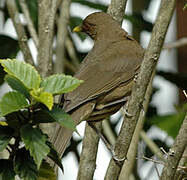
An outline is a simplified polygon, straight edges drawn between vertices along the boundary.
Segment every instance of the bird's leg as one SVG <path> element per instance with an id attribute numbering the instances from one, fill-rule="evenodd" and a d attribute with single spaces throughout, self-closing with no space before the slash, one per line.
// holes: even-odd
<path id="1" fill-rule="evenodd" d="M 117 155 L 116 155 L 113 147 L 104 136 L 95 126 L 93 122 L 88 122 L 89 125 L 96 133 L 102 140 L 109 151 L 111 152 L 112 156 L 113 159 L 119 162 L 123 161 L 127 158 L 126 157 L 122 158 L 118 158 Z"/>
<path id="2" fill-rule="evenodd" d="M 112 154 L 113 156 L 113 147 L 112 146 L 104 136 L 95 126 L 93 122 L 88 122 L 89 125 L 96 133 L 102 140 L 106 146 L 107 148 Z"/>

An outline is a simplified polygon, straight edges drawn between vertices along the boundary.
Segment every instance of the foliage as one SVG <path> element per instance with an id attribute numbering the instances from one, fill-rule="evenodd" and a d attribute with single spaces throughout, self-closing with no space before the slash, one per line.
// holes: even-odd
<path id="1" fill-rule="evenodd" d="M 58 154 L 52 145 L 48 140 L 48 136 L 42 132 L 38 125 L 41 123 L 51 123 L 55 122 L 65 127 L 75 130 L 75 125 L 70 116 L 67 114 L 60 108 L 54 104 L 53 99 L 54 96 L 69 92 L 73 90 L 83 82 L 73 77 L 62 74 L 56 74 L 46 78 L 42 79 L 39 74 L 35 69 L 35 68 L 28 64 L 14 59 L 1 59 L 0 63 L 6 73 L 5 80 L 13 90 L 4 94 L 0 101 L 0 116 L 4 117 L 4 121 L 0 123 L 0 151 L 7 149 L 9 153 L 9 159 L 1 159 L 0 178 L 8 180 L 15 178 L 15 175 L 19 175 L 19 177 L 27 180 L 46 179 L 56 179 L 53 170 L 48 163 L 44 161 L 46 157 L 50 158 L 55 163 L 63 170 L 60 158 Z M 24 147 L 19 145 L 24 142 Z"/>

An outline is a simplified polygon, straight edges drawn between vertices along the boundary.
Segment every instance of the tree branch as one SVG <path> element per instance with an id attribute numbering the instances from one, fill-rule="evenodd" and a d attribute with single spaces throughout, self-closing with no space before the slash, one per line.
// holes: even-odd
<path id="1" fill-rule="evenodd" d="M 33 24 L 32 20 L 30 16 L 29 10 L 25 1 L 26 0 L 20 0 L 19 2 L 22 9 L 22 11 L 24 15 L 27 22 L 28 29 L 35 45 L 38 50 L 38 38 L 36 30 Z"/>
<path id="2" fill-rule="evenodd" d="M 76 54 L 74 46 L 72 40 L 68 37 L 66 37 L 65 45 L 69 55 L 72 61 L 72 62 L 76 69 L 78 69 L 78 68 L 80 64 Z"/>
<path id="3" fill-rule="evenodd" d="M 187 145 L 187 113 L 186 116 L 181 127 L 172 147 L 170 148 L 166 162 L 163 170 L 162 173 L 160 180 L 165 180 L 172 179 L 175 175 L 177 168 L 178 165 L 184 151 Z"/>
<path id="4" fill-rule="evenodd" d="M 38 67 L 39 71 L 43 78 L 51 74 L 52 68 L 52 49 L 53 39 L 54 27 L 56 11 L 59 4 L 59 0 L 52 0 L 54 1 L 48 0 L 38 0 L 38 6 L 39 14 L 38 12 L 39 21 L 38 19 L 39 25 L 38 24 L 39 30 L 39 42 L 38 57 L 37 56 L 38 63 Z"/>
<path id="5" fill-rule="evenodd" d="M 96 161 L 98 146 L 100 137 L 99 139 L 99 137 L 93 129 L 86 123 L 85 132 L 83 142 L 82 150 L 80 158 L 79 170 L 77 180 L 92 180 L 93 178 L 94 172 L 96 168 Z M 101 130 L 101 122 L 100 122 L 95 123 L 95 124 L 98 130 Z"/>
<path id="6" fill-rule="evenodd" d="M 65 56 L 65 43 L 67 36 L 68 32 L 68 28 L 67 28 L 69 21 L 69 9 L 71 1 L 69 0 L 63 0 L 61 4 L 60 11 L 60 16 L 58 20 L 57 38 L 56 55 L 56 61 L 54 65 L 54 70 L 56 73 L 60 73 L 64 72 Z"/>
<path id="7" fill-rule="evenodd" d="M 28 39 L 27 34 L 26 36 L 25 30 L 22 24 L 21 23 L 19 16 L 19 12 L 16 5 L 15 0 L 7 0 L 6 3 L 10 17 L 13 22 L 18 38 L 19 45 L 24 57 L 25 62 L 27 62 L 31 64 L 32 65 L 34 65 L 34 62 L 29 48 L 27 43 Z"/>
<path id="8" fill-rule="evenodd" d="M 177 41 L 169 43 L 166 43 L 163 47 L 163 49 L 168 49 L 177 48 L 187 45 L 187 37 L 183 37 L 183 38 L 177 40 Z"/>
<path id="9" fill-rule="evenodd" d="M 127 158 L 128 160 L 124 162 L 123 167 L 121 171 L 119 179 L 124 179 L 125 177 L 129 177 L 132 171 L 135 159 L 136 154 L 137 152 L 137 148 L 141 131 L 142 130 L 145 119 L 145 115 L 147 111 L 151 94 L 152 94 L 152 83 L 155 73 L 155 71 L 152 75 L 151 79 L 149 83 L 149 85 L 146 92 L 144 104 L 143 105 L 144 111 L 142 111 L 139 117 L 138 123 L 137 123 L 135 131 L 133 135 L 129 149 L 127 154 Z M 124 120 L 125 122 L 125 117 Z"/>
<path id="10" fill-rule="evenodd" d="M 111 3 L 108 8 L 107 13 L 111 15 L 111 16 L 121 24 L 122 24 L 123 19 L 124 15 L 124 13 L 126 6 L 127 0 L 111 0 Z"/>
<path id="11" fill-rule="evenodd" d="M 128 113 L 132 114 L 132 117 L 126 117 L 124 122 L 123 122 L 121 130 L 116 142 L 114 150 L 116 155 L 119 159 L 126 157 L 130 144 L 139 116 L 141 109 L 141 105 L 144 100 L 145 93 L 150 80 L 152 74 L 156 66 L 164 40 L 167 30 L 169 24 L 174 10 L 175 4 L 175 0 L 162 0 L 162 1 L 158 16 L 156 20 L 155 25 L 153 29 L 151 39 L 148 47 L 146 53 L 145 51 L 144 59 L 141 66 L 139 75 L 137 81 L 133 87 L 132 92 L 131 98 L 128 105 Z M 119 175 L 121 168 L 123 164 L 123 161 L 117 162 L 113 159 L 110 162 L 105 178 L 105 180 L 112 179 L 116 179 Z"/>

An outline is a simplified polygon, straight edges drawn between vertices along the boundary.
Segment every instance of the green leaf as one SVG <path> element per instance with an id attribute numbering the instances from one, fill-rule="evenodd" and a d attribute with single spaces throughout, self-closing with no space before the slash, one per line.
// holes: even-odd
<path id="1" fill-rule="evenodd" d="M 34 97 L 35 100 L 42 103 L 47 106 L 49 110 L 51 110 L 53 106 L 53 96 L 52 94 L 48 92 L 44 92 L 40 89 L 36 90 L 34 90 L 30 91 L 31 96 Z"/>
<path id="2" fill-rule="evenodd" d="M 13 167 L 13 162 L 7 159 L 0 159 L 0 180 L 15 180 L 15 173 Z"/>
<path id="3" fill-rule="evenodd" d="M 25 180 L 37 180 L 38 174 L 37 166 L 36 165 L 32 157 L 30 156 L 29 151 L 28 151 L 24 148 L 20 148 L 22 149 L 17 150 L 14 161 L 14 169 L 17 175 L 18 173 L 19 177 Z"/>
<path id="4" fill-rule="evenodd" d="M 33 122 L 34 124 L 45 123 L 57 122 L 58 123 L 64 127 L 69 128 L 67 129 L 75 130 L 76 125 L 75 124 L 70 115 L 65 112 L 63 112 L 65 111 L 59 108 L 55 107 L 50 111 L 48 110 L 42 110 L 36 111 L 33 115 Z"/>
<path id="5" fill-rule="evenodd" d="M 185 116 L 185 112 L 180 112 L 176 114 L 175 114 L 159 116 L 156 116 L 148 120 L 149 121 L 153 122 L 152 123 L 168 133 L 168 135 L 174 138 L 177 136 L 179 130 Z"/>
<path id="6" fill-rule="evenodd" d="M 14 92 L 9 92 L 5 94 L 2 98 L 0 102 L 0 110 L 2 114 L 2 116 L 4 116 L 10 113 L 20 110 L 24 108 L 29 107 L 29 105 L 24 95 L 20 94 L 19 92 L 13 91 Z"/>
<path id="7" fill-rule="evenodd" d="M 52 93 L 53 95 L 65 93 L 72 91 L 80 85 L 83 81 L 81 80 L 79 80 L 71 76 L 62 74 L 56 74 L 54 75 L 53 75 L 44 79 L 41 83 L 41 86 L 44 90 L 46 92 Z"/>
<path id="8" fill-rule="evenodd" d="M 37 166 L 38 170 L 40 166 L 42 161 L 47 155 L 50 151 L 50 149 L 47 144 L 46 146 L 47 137 L 46 135 L 42 133 L 42 131 L 38 128 L 34 128 L 30 125 L 26 125 L 21 128 L 21 137 L 23 141 L 25 144 L 26 149 L 30 151 L 31 156 L 33 157 L 36 164 L 37 164 Z"/>
<path id="9" fill-rule="evenodd" d="M 39 170 L 39 176 L 37 180 L 56 180 L 56 176 L 54 171 L 52 167 L 45 161 L 43 161 Z"/>
<path id="10" fill-rule="evenodd" d="M 56 163 L 61 169 L 63 173 L 64 171 L 63 167 L 60 156 L 53 146 L 51 142 L 47 141 L 48 146 L 50 147 L 50 151 L 48 155 L 49 158 L 55 162 L 53 163 Z"/>
<path id="11" fill-rule="evenodd" d="M 6 126 L 0 126 L 0 152 L 1 152 L 6 148 L 8 144 L 11 139 L 14 132 L 15 131 L 11 128 Z"/>
<path id="12" fill-rule="evenodd" d="M 4 72 L 5 70 L 8 74 L 13 76 L 18 79 L 23 83 L 26 88 L 31 89 L 37 89 L 39 88 L 41 79 L 40 76 L 34 67 L 29 64 L 19 61 L 15 59 L 11 60 L 12 59 L 8 59 L 4 60 L 0 60 L 1 65 L 4 67 Z"/>
<path id="13" fill-rule="evenodd" d="M 55 122 L 55 121 L 49 114 L 46 110 L 41 110 L 43 109 L 36 111 L 34 112 L 32 118 L 34 126 L 35 125 L 39 124 L 40 123 L 48 123 Z"/>
<path id="14" fill-rule="evenodd" d="M 55 121 L 57 122 L 62 126 L 66 128 L 70 129 L 74 131 L 76 127 L 76 126 L 70 115 L 68 114 L 63 110 L 59 108 L 56 107 L 54 108 L 50 111 L 46 111 L 54 120 Z"/>
<path id="15" fill-rule="evenodd" d="M 30 99 L 30 97 L 29 90 L 25 87 L 23 83 L 13 76 L 7 74 L 5 77 L 5 80 L 11 88 L 19 92 L 25 96 L 26 98 Z"/>

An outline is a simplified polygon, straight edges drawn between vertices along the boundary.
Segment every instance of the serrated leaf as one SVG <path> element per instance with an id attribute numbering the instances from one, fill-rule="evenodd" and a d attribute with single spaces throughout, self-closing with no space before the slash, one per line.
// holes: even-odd
<path id="1" fill-rule="evenodd" d="M 51 110 L 53 106 L 54 102 L 53 101 L 53 95 L 51 93 L 47 92 L 40 91 L 38 94 L 37 90 L 33 90 L 31 91 L 30 92 L 31 96 L 34 97 L 35 100 L 42 103 L 47 106 L 49 110 Z"/>
<path id="2" fill-rule="evenodd" d="M 25 97 L 29 99 L 30 97 L 29 90 L 25 87 L 23 83 L 13 76 L 7 74 L 5 77 L 5 80 L 11 88 L 19 92 L 24 95 L 25 95 Z"/>
<path id="3" fill-rule="evenodd" d="M 71 76 L 62 74 L 57 74 L 50 76 L 46 78 L 41 82 L 41 86 L 45 92 L 48 92 L 54 95 L 65 93 L 72 91 L 80 85 L 83 81 L 81 80 L 79 80 Z"/>
<path id="4" fill-rule="evenodd" d="M 48 155 L 49 158 L 54 161 L 55 165 L 56 163 L 61 169 L 63 173 L 64 171 L 63 167 L 60 156 L 53 146 L 51 142 L 47 141 L 48 146 L 50 147 L 50 151 Z"/>
<path id="5" fill-rule="evenodd" d="M 17 150 L 14 161 L 14 169 L 17 175 L 18 173 L 19 177 L 25 180 L 36 180 L 38 176 L 38 172 L 37 167 L 32 157 L 30 156 L 29 151 L 28 151 L 24 148 L 20 148 L 22 149 Z"/>
<path id="6" fill-rule="evenodd" d="M 21 93 L 14 91 L 10 92 L 9 92 L 5 94 L 2 98 L 0 102 L 0 107 L 1 115 L 4 116 L 10 113 L 20 110 L 24 108 L 29 107 L 29 105 L 25 97 Z"/>
<path id="7" fill-rule="evenodd" d="M 45 161 L 43 161 L 39 170 L 39 176 L 37 180 L 56 180 L 56 176 L 54 170 L 50 165 L 48 165 L 50 164 Z"/>
<path id="8" fill-rule="evenodd" d="M 50 151 L 50 149 L 47 144 L 46 146 L 47 136 L 44 134 L 43 134 L 39 128 L 34 128 L 30 125 L 26 125 L 21 128 L 21 137 L 25 145 L 26 149 L 30 151 L 31 156 L 33 157 L 36 164 L 38 164 L 37 165 L 38 170 L 40 166 L 42 162 L 42 161 L 47 155 Z"/>
<path id="9" fill-rule="evenodd" d="M 58 122 L 61 126 L 65 127 L 74 131 L 76 127 L 76 126 L 70 115 L 68 114 L 63 110 L 59 108 L 56 107 L 54 108 L 50 111 L 46 111 L 54 120 L 54 121 Z"/>
<path id="10" fill-rule="evenodd" d="M 15 173 L 13 167 L 13 162 L 7 159 L 0 159 L 0 179 L 3 180 L 15 180 Z"/>
<path id="11" fill-rule="evenodd" d="M 14 130 L 6 126 L 0 126 L 0 152 L 1 152 L 6 148 L 8 144 L 11 139 L 14 132 Z"/>
<path id="12" fill-rule="evenodd" d="M 13 76 L 22 82 L 26 88 L 31 89 L 37 89 L 39 88 L 41 79 L 40 76 L 34 67 L 29 64 L 19 61 L 15 59 L 11 60 L 12 59 L 7 59 L 5 60 L 0 60 L 1 65 L 4 67 L 4 72 L 5 70 L 8 74 Z"/>

